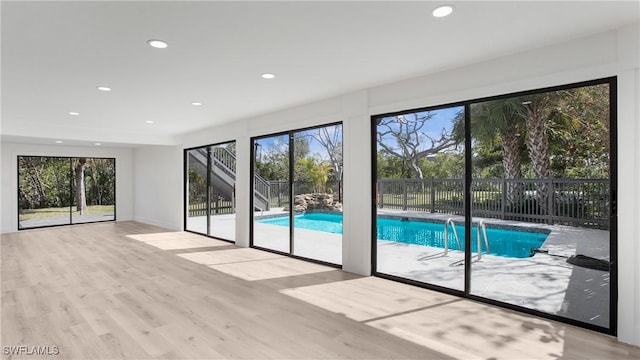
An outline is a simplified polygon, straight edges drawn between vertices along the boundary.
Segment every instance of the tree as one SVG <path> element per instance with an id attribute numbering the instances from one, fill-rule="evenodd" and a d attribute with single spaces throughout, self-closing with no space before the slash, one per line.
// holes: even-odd
<path id="1" fill-rule="evenodd" d="M 326 192 L 326 186 L 328 179 L 330 171 L 333 170 L 331 166 L 324 161 L 318 160 L 312 157 L 307 157 L 309 158 L 300 159 L 299 162 L 302 167 L 303 167 L 309 181 L 313 184 L 314 192 L 318 193 L 322 193 Z"/>
<path id="2" fill-rule="evenodd" d="M 590 86 L 570 89 L 562 91 L 558 101 L 556 115 L 552 119 L 549 130 L 552 159 L 551 158 L 552 174 L 556 177 L 583 178 L 608 178 L 609 174 L 610 154 L 610 116 L 609 87 L 608 83 Z"/>
<path id="3" fill-rule="evenodd" d="M 502 163 L 504 170 L 504 177 L 508 179 L 522 179 L 522 165 L 520 147 L 522 140 L 521 133 L 523 129 L 522 118 L 518 112 L 522 106 L 517 98 L 511 98 L 475 104 L 471 107 L 471 136 L 478 141 L 492 146 L 499 142 L 502 149 Z M 506 192 L 507 205 L 512 206 L 518 202 L 522 194 L 523 188 L 520 182 L 508 182 Z"/>
<path id="4" fill-rule="evenodd" d="M 337 125 L 335 126 L 318 128 L 316 132 L 311 135 L 326 151 L 337 181 L 342 180 L 343 168 L 343 157 L 342 134 L 342 125 Z"/>
<path id="5" fill-rule="evenodd" d="M 378 125 L 377 140 L 379 147 L 388 153 L 404 160 L 418 178 L 422 179 L 424 178 L 422 170 L 419 165 L 420 160 L 430 155 L 437 153 L 455 146 L 456 142 L 451 132 L 443 128 L 439 135 L 434 137 L 424 132 L 423 129 L 428 121 L 434 116 L 434 112 L 423 112 L 384 118 L 378 121 Z"/>
<path id="6" fill-rule="evenodd" d="M 421 167 L 426 177 L 441 179 L 460 179 L 464 177 L 464 156 L 461 154 L 440 153 L 433 156 L 423 159 L 421 163 Z"/>
<path id="7" fill-rule="evenodd" d="M 289 154 L 290 142 L 284 137 L 278 137 L 267 149 L 263 149 L 260 158 L 256 159 L 256 169 L 259 175 L 269 181 L 285 180 L 289 178 Z M 305 158 L 309 152 L 309 145 L 306 137 L 297 135 L 293 137 L 294 155 L 294 176 L 297 177 L 303 176 L 303 171 L 297 160 Z"/>
<path id="8" fill-rule="evenodd" d="M 84 176 L 84 170 L 88 159 L 83 157 L 78 159 L 78 161 L 75 167 L 75 178 L 76 190 L 77 210 L 81 215 L 85 212 L 87 207 Z"/>

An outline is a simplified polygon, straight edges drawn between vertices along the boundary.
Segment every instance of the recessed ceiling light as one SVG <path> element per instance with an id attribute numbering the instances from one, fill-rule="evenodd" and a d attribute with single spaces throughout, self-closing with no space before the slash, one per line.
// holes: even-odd
<path id="1" fill-rule="evenodd" d="M 70 115 L 77 116 L 80 114 L 77 112 L 69 112 L 68 114 Z"/>
<path id="2" fill-rule="evenodd" d="M 111 91 L 111 88 L 104 86 L 97 86 L 97 88 L 98 90 L 107 92 Z"/>
<path id="3" fill-rule="evenodd" d="M 439 18 L 441 17 L 445 17 L 449 15 L 453 12 L 454 8 L 452 5 L 442 5 L 444 6 L 440 6 L 433 10 L 432 15 Z"/>
<path id="4" fill-rule="evenodd" d="M 271 79 L 275 78 L 275 75 L 271 73 L 264 73 L 260 76 L 262 76 L 262 78 L 267 79 Z"/>
<path id="5" fill-rule="evenodd" d="M 148 124 L 152 124 L 155 122 L 151 120 L 146 120 L 148 121 L 144 121 Z"/>
<path id="6" fill-rule="evenodd" d="M 163 49 L 168 47 L 168 44 L 165 42 L 161 40 L 153 39 L 149 40 L 148 39 L 147 43 L 154 48 Z"/>
<path id="7" fill-rule="evenodd" d="M 95 143 L 96 146 L 100 146 L 102 144 L 98 142 Z"/>
<path id="8" fill-rule="evenodd" d="M 55 143 L 60 144 L 64 142 L 60 140 L 56 140 Z"/>
<path id="9" fill-rule="evenodd" d="M 191 104 L 194 106 L 200 106 L 203 104 L 199 102 L 192 102 Z"/>

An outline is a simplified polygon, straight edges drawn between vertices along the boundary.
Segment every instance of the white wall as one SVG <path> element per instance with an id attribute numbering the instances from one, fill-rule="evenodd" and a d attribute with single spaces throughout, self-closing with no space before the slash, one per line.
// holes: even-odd
<path id="1" fill-rule="evenodd" d="M 133 196 L 134 220 L 167 228 L 173 230 L 182 230 L 183 224 L 183 164 L 182 149 L 175 146 L 145 146 L 133 150 L 133 157 L 134 161 L 133 174 L 134 187 Z"/>
<path id="2" fill-rule="evenodd" d="M 116 221 L 122 221 L 133 220 L 133 203 L 132 150 L 121 148 L 85 147 L 42 145 L 1 142 L 1 181 L 2 185 L 1 192 L 1 232 L 4 233 L 17 231 L 17 220 L 18 216 L 17 209 L 17 156 L 21 155 L 34 156 L 105 157 L 116 158 Z"/>
<path id="3" fill-rule="evenodd" d="M 239 150 L 247 147 L 244 155 L 239 158 L 239 182 L 248 188 L 249 178 L 248 137 L 337 121 L 344 121 L 345 172 L 343 269 L 368 276 L 371 269 L 371 233 L 370 224 L 371 202 L 370 116 L 375 114 L 448 103 L 613 76 L 618 76 L 619 210 L 619 225 L 618 240 L 619 268 L 618 336 L 621 341 L 640 346 L 640 261 L 640 247 L 637 235 L 640 231 L 640 192 L 637 188 L 640 178 L 640 111 L 638 107 L 640 92 L 639 28 L 637 24 L 631 26 L 536 50 L 512 55 L 462 68 L 372 88 L 254 118 L 185 135 L 179 140 L 185 148 L 216 142 L 238 139 Z M 238 206 L 238 217 L 244 221 L 239 226 L 238 243 L 247 246 L 249 233 L 247 229 L 250 210 L 247 196 L 237 201 L 247 202 L 244 206 Z"/>

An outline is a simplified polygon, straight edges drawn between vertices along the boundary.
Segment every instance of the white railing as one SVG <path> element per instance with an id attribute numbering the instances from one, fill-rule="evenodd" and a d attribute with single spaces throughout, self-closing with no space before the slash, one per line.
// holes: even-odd
<path id="1" fill-rule="evenodd" d="M 480 221 L 477 226 L 476 232 L 477 238 L 477 242 L 478 260 L 480 260 L 482 255 L 482 237 L 484 237 L 484 241 L 486 250 L 486 253 L 489 254 L 490 252 L 489 244 L 487 235 L 486 226 L 484 222 L 484 220 L 480 220 Z"/>
<path id="2" fill-rule="evenodd" d="M 453 218 L 448 218 L 445 223 L 444 228 L 444 255 L 448 254 L 449 247 L 448 246 L 449 238 L 448 233 L 449 235 L 449 225 L 451 225 L 453 234 L 458 246 L 458 250 L 463 250 L 461 246 L 461 243 L 454 223 Z"/>

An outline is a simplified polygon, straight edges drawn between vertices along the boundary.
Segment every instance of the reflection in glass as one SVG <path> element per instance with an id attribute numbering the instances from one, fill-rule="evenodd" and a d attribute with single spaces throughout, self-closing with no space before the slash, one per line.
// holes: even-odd
<path id="1" fill-rule="evenodd" d="M 496 100 L 471 105 L 471 136 L 473 140 L 472 181 L 473 198 L 472 205 L 473 224 L 487 229 L 487 237 L 481 232 L 482 253 L 474 251 L 470 293 L 483 297 L 565 317 L 605 328 L 609 328 L 610 272 L 607 264 L 610 259 L 609 186 L 610 151 L 609 146 L 610 107 L 608 83 L 564 90 Z M 504 256 L 493 250 L 505 244 L 516 245 L 529 256 L 524 257 Z M 538 237 L 535 242 L 526 242 L 526 237 Z"/>
<path id="2" fill-rule="evenodd" d="M 377 171 L 376 191 L 377 217 L 376 267 L 377 272 L 458 290 L 464 290 L 464 206 L 463 190 L 464 168 L 464 107 L 453 107 L 378 118 L 376 124 L 377 159 L 376 163 Z"/>
<path id="3" fill-rule="evenodd" d="M 286 253 L 290 253 L 289 192 L 290 165 L 289 158 L 289 135 L 283 135 L 270 137 L 261 138 L 253 140 L 254 154 L 253 205 L 254 209 L 253 222 L 253 245 Z M 276 219 L 281 223 L 275 224 L 269 222 Z M 277 190 L 271 192 L 272 185 Z"/>

